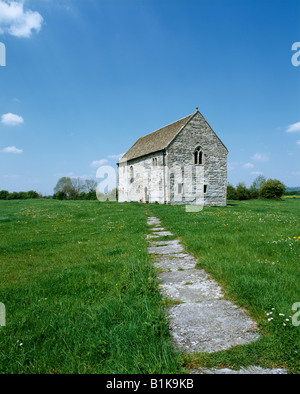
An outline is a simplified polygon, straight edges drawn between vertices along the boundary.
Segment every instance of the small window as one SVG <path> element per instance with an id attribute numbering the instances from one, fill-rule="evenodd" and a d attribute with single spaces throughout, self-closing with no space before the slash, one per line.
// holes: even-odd
<path id="1" fill-rule="evenodd" d="M 180 183 L 178 185 L 178 194 L 181 194 L 183 190 L 183 185 L 184 184 Z"/>
<path id="2" fill-rule="evenodd" d="M 203 158 L 204 158 L 202 149 L 199 147 L 198 146 L 195 150 L 194 155 L 194 164 L 198 165 L 202 165 L 203 163 Z"/>
<path id="3" fill-rule="evenodd" d="M 134 173 L 133 166 L 131 166 L 130 169 L 130 183 L 133 183 L 134 179 Z"/>
<path id="4" fill-rule="evenodd" d="M 207 192 L 207 185 L 204 185 L 204 186 L 203 190 L 205 195 Z"/>

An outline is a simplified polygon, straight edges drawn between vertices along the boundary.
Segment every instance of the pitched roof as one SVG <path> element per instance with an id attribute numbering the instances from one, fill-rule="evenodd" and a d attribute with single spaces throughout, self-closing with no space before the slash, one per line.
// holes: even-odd
<path id="1" fill-rule="evenodd" d="M 186 124 L 190 121 L 197 111 L 196 112 L 186 117 L 164 127 L 138 139 L 132 147 L 123 156 L 119 162 L 123 160 L 127 160 L 127 161 L 135 159 L 155 152 L 161 151 L 167 147 L 173 140 Z"/>

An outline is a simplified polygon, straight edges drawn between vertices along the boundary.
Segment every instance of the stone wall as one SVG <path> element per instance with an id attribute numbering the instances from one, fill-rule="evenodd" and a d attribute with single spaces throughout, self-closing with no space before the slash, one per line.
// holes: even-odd
<path id="1" fill-rule="evenodd" d="M 148 202 L 153 202 L 164 203 L 164 178 L 163 155 L 161 151 L 157 153 L 146 157 L 133 160 L 127 163 L 126 161 L 119 164 L 118 174 L 119 202 L 129 201 Z"/>
<path id="2" fill-rule="evenodd" d="M 176 175 L 174 180 L 175 196 L 172 200 L 172 185 L 170 185 L 170 203 L 185 203 L 222 206 L 226 204 L 227 176 L 227 150 L 223 144 L 200 113 L 198 112 L 171 143 L 167 151 L 167 165 L 170 172 L 172 168 L 181 168 L 185 173 L 182 197 L 182 201 L 180 202 L 180 198 L 176 200 L 176 190 L 182 181 L 179 170 L 175 171 Z M 194 165 L 194 151 L 199 146 L 203 152 L 203 165 Z M 204 192 L 204 185 L 206 185 L 206 192 Z"/>

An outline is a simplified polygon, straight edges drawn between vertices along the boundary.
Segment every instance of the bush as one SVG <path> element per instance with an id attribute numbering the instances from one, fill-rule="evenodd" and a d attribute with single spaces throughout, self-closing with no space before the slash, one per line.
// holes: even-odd
<path id="1" fill-rule="evenodd" d="M 53 199 L 62 200 L 66 200 L 67 198 L 66 192 L 65 194 L 63 191 L 60 191 L 58 192 L 53 195 Z"/>
<path id="2" fill-rule="evenodd" d="M 251 194 L 249 188 L 248 190 L 245 184 L 246 183 L 240 183 L 237 185 L 236 192 L 236 196 L 237 200 L 249 200 L 251 198 Z"/>
<path id="3" fill-rule="evenodd" d="M 30 199 L 35 199 L 40 197 L 40 195 L 35 191 L 31 190 L 27 192 L 27 198 Z"/>
<path id="4" fill-rule="evenodd" d="M 8 199 L 9 193 L 9 192 L 5 190 L 1 190 L 0 193 L 0 200 L 4 200 Z"/>
<path id="5" fill-rule="evenodd" d="M 236 200 L 237 198 L 236 190 L 233 185 L 228 184 L 227 189 L 227 200 Z"/>
<path id="6" fill-rule="evenodd" d="M 262 198 L 278 200 L 282 197 L 286 189 L 286 187 L 283 183 L 278 180 L 274 179 L 275 180 L 269 179 L 267 181 L 263 183 L 259 190 L 259 196 Z"/>
<path id="7" fill-rule="evenodd" d="M 259 198 L 259 190 L 263 184 L 266 180 L 266 178 L 262 175 L 258 175 L 260 176 L 257 176 L 250 187 L 250 197 L 251 199 L 255 199 Z"/>
<path id="8" fill-rule="evenodd" d="M 10 193 L 4 190 L 3 190 L 1 191 L 0 192 L 0 199 L 12 200 L 19 199 L 34 199 L 42 197 L 37 193 L 38 192 L 32 190 L 27 192 L 22 192 L 24 191 L 18 192 L 14 192 Z"/>
<path id="9" fill-rule="evenodd" d="M 7 199 L 11 200 L 20 199 L 21 195 L 20 197 L 20 193 L 16 192 L 11 192 L 13 193 L 9 193 L 9 195 Z"/>
<path id="10" fill-rule="evenodd" d="M 288 190 L 290 191 L 285 191 L 284 195 L 287 196 L 300 196 L 300 191 L 296 190 Z"/>

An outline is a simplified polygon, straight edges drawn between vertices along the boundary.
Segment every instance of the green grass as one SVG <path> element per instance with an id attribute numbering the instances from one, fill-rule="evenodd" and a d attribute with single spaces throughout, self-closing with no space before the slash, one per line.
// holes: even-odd
<path id="1" fill-rule="evenodd" d="M 202 353 L 185 356 L 185 363 L 190 367 L 226 367 L 237 368 L 248 365 L 260 365 L 264 367 L 284 367 L 295 373 L 300 373 L 300 327 L 293 326 L 291 316 L 295 313 L 291 309 L 293 304 L 300 301 L 300 199 L 286 199 L 278 202 L 257 200 L 239 202 L 233 201 L 225 208 L 207 207 L 198 213 L 186 213 L 184 206 L 151 205 L 148 209 L 151 214 L 161 218 L 163 226 L 180 238 L 188 251 L 199 259 L 199 267 L 206 269 L 222 286 L 225 291 L 226 297 L 232 300 L 238 305 L 246 308 L 257 322 L 261 333 L 260 340 L 250 345 L 236 347 L 228 351 L 214 353 L 210 355 Z"/>
<path id="2" fill-rule="evenodd" d="M 294 373 L 300 373 L 300 328 L 291 324 L 292 305 L 300 300 L 300 226 L 300 199 L 285 199 L 279 202 L 261 201 L 230 202 L 229 206 L 222 208 L 205 208 L 201 213 L 186 213 L 184 206 L 144 205 L 132 203 L 100 203 L 96 201 L 56 201 L 48 200 L 0 201 L 0 301 L 6 305 L 6 327 L 0 327 L 0 373 L 178 373 L 184 371 L 181 367 L 221 367 L 238 368 L 249 365 L 259 365 L 263 367 L 283 367 Z M 256 343 L 210 354 L 200 353 L 183 356 L 172 349 L 164 307 L 172 304 L 171 300 L 161 298 L 152 262 L 148 254 L 145 236 L 149 231 L 146 221 L 147 214 L 161 218 L 163 226 L 180 238 L 188 251 L 199 259 L 199 267 L 206 269 L 223 287 L 226 297 L 248 310 L 259 326 L 261 337 Z"/>
<path id="3" fill-rule="evenodd" d="M 0 327 L 0 373 L 68 373 L 177 373 L 180 369 L 179 355 L 171 348 L 163 301 L 159 294 L 153 266 L 147 253 L 145 235 L 148 231 L 145 212 L 142 206 L 135 204 L 100 203 L 96 201 L 27 201 L 0 201 L 0 301 L 6 305 L 6 327 Z"/>

